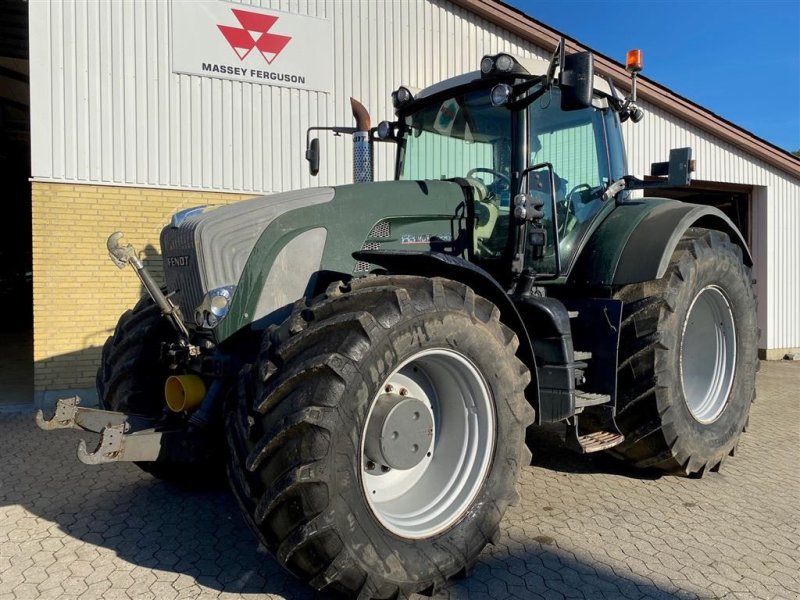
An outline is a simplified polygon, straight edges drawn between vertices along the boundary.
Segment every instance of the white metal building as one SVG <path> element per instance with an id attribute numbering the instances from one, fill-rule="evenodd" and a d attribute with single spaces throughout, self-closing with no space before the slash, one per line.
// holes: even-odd
<path id="1" fill-rule="evenodd" d="M 220 0 L 141 2 L 43 0 L 29 3 L 30 134 L 33 222 L 34 332 L 35 385 L 38 392 L 89 387 L 99 348 L 117 316 L 138 292 L 130 274 L 118 274 L 104 256 L 104 236 L 118 228 L 156 257 L 158 231 L 173 210 L 202 203 L 232 201 L 244 196 L 351 181 L 351 146 L 345 138 L 323 137 L 320 178 L 310 178 L 304 157 L 306 127 L 317 125 L 352 125 L 349 97 L 358 98 L 370 109 L 374 123 L 393 114 L 389 94 L 401 84 L 422 88 L 448 77 L 477 69 L 481 56 L 502 51 L 547 59 L 561 34 L 496 0 L 426 0 L 367 2 L 324 0 L 250 2 L 275 18 L 249 25 L 235 12 L 249 6 Z M 687 190 L 671 190 L 667 194 L 713 203 L 724 209 L 743 230 L 755 256 L 761 356 L 777 359 L 800 346 L 800 160 L 645 77 L 639 91 L 646 117 L 640 124 L 624 124 L 631 174 L 646 176 L 651 163 L 666 160 L 670 147 L 692 146 L 697 163 L 696 182 Z M 234 37 L 250 27 L 276 35 L 274 47 L 237 48 Z M 596 54 L 596 71 L 611 76 L 622 91 L 629 82 L 621 64 Z M 283 48 L 292 53 L 293 80 L 276 78 Z M 378 153 L 376 178 L 391 178 L 394 161 Z M 246 74 L 211 68 L 213 63 L 221 67 L 246 66 Z M 578 40 L 570 40 L 569 49 L 583 49 Z M 298 15 L 314 17 L 314 21 L 292 19 Z M 80 311 L 92 313 L 82 322 Z"/>

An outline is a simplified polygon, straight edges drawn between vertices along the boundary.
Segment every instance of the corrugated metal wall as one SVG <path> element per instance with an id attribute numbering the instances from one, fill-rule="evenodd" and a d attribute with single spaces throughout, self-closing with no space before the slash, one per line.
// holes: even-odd
<path id="1" fill-rule="evenodd" d="M 649 173 L 649 165 L 653 162 L 668 160 L 669 148 L 691 146 L 698 166 L 694 179 L 753 186 L 752 201 L 751 248 L 755 262 L 754 276 L 759 304 L 758 317 L 762 335 L 760 342 L 761 348 L 800 348 L 800 238 L 796 235 L 800 227 L 800 180 L 740 151 L 709 134 L 643 101 L 642 106 L 646 111 L 645 119 L 637 124 L 627 122 L 623 125 L 630 170 L 639 176 Z"/>
<path id="2" fill-rule="evenodd" d="M 392 116 L 389 93 L 401 83 L 421 87 L 477 67 L 481 55 L 503 51 L 544 58 L 548 53 L 442 0 L 426 1 L 262 1 L 249 4 L 331 19 L 334 27 L 334 91 L 329 94 L 175 74 L 170 69 L 170 3 L 164 2 L 59 1 L 30 3 L 32 174 L 37 180 L 96 183 L 259 193 L 349 181 L 352 167 L 349 140 L 322 136 L 323 159 L 319 178 L 309 178 L 304 159 L 304 130 L 311 125 L 351 125 L 348 96 L 363 100 L 376 121 Z M 648 115 L 641 124 L 625 124 L 632 172 L 641 176 L 653 161 L 666 160 L 669 148 L 691 144 L 699 164 L 698 179 L 760 186 L 754 195 L 754 249 L 757 253 L 762 347 L 800 347 L 800 242 L 795 234 L 800 224 L 800 182 L 737 151 L 712 136 L 648 105 Z M 390 178 L 393 166 L 387 146 L 378 151 L 376 176 Z"/>

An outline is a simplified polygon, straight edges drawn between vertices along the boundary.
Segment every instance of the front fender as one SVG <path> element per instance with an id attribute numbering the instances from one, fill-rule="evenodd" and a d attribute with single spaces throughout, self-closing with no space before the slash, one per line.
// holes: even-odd
<path id="1" fill-rule="evenodd" d="M 569 283 L 575 286 L 615 286 L 658 279 L 666 273 L 671 257 L 681 238 L 690 227 L 700 227 L 722 231 L 728 234 L 732 242 L 741 248 L 744 262 L 748 266 L 752 266 L 753 260 L 743 236 L 729 218 L 716 207 L 691 204 L 676 200 L 649 198 L 645 201 L 624 203 L 615 208 L 591 236 L 583 250 L 569 278 Z"/>

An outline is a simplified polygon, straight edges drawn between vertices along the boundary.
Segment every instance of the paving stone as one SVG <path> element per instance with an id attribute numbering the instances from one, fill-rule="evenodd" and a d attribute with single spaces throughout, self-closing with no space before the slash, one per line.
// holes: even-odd
<path id="1" fill-rule="evenodd" d="M 519 483 L 521 503 L 507 511 L 498 545 L 487 548 L 470 576 L 437 595 L 437 600 L 564 599 L 747 599 L 800 598 L 800 447 L 798 443 L 800 363 L 763 363 L 758 382 L 758 402 L 752 407 L 751 426 L 741 440 L 736 456 L 725 462 L 722 472 L 695 480 L 636 471 L 604 455 L 578 456 L 559 446 L 557 428 L 530 431 L 535 463 L 523 471 Z M 47 599 L 301 600 L 315 597 L 311 590 L 291 577 L 254 541 L 227 490 L 191 491 L 158 481 L 129 464 L 88 467 L 75 460 L 75 432 L 38 432 L 28 414 L 4 413 L 0 415 L 0 595 L 0 600 Z"/>

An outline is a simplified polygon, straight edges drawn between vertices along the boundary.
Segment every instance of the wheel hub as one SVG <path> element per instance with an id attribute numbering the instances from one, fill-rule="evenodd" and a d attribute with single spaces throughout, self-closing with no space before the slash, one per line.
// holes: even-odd
<path id="1" fill-rule="evenodd" d="M 698 422 L 705 424 L 715 421 L 725 409 L 734 378 L 736 363 L 736 330 L 732 309 L 724 293 L 719 287 L 711 285 L 704 288 L 696 295 L 689 309 L 683 328 L 680 359 L 682 388 L 689 411 Z"/>
<path id="2" fill-rule="evenodd" d="M 379 522 L 390 531 L 407 539 L 420 539 L 435 535 L 447 529 L 466 512 L 480 491 L 489 470 L 493 454 L 496 424 L 492 395 L 482 375 L 473 362 L 460 353 L 445 348 L 431 348 L 420 351 L 408 358 L 388 376 L 373 399 L 360 440 L 362 465 L 361 482 L 368 505 Z"/>
<path id="3" fill-rule="evenodd" d="M 382 466 L 404 470 L 411 469 L 422 461 L 430 447 L 433 435 L 433 417 L 429 407 L 419 399 L 401 393 L 406 390 L 401 389 L 399 394 L 389 393 L 380 395 L 374 407 L 367 427 L 365 441 L 365 453 L 368 459 Z"/>

